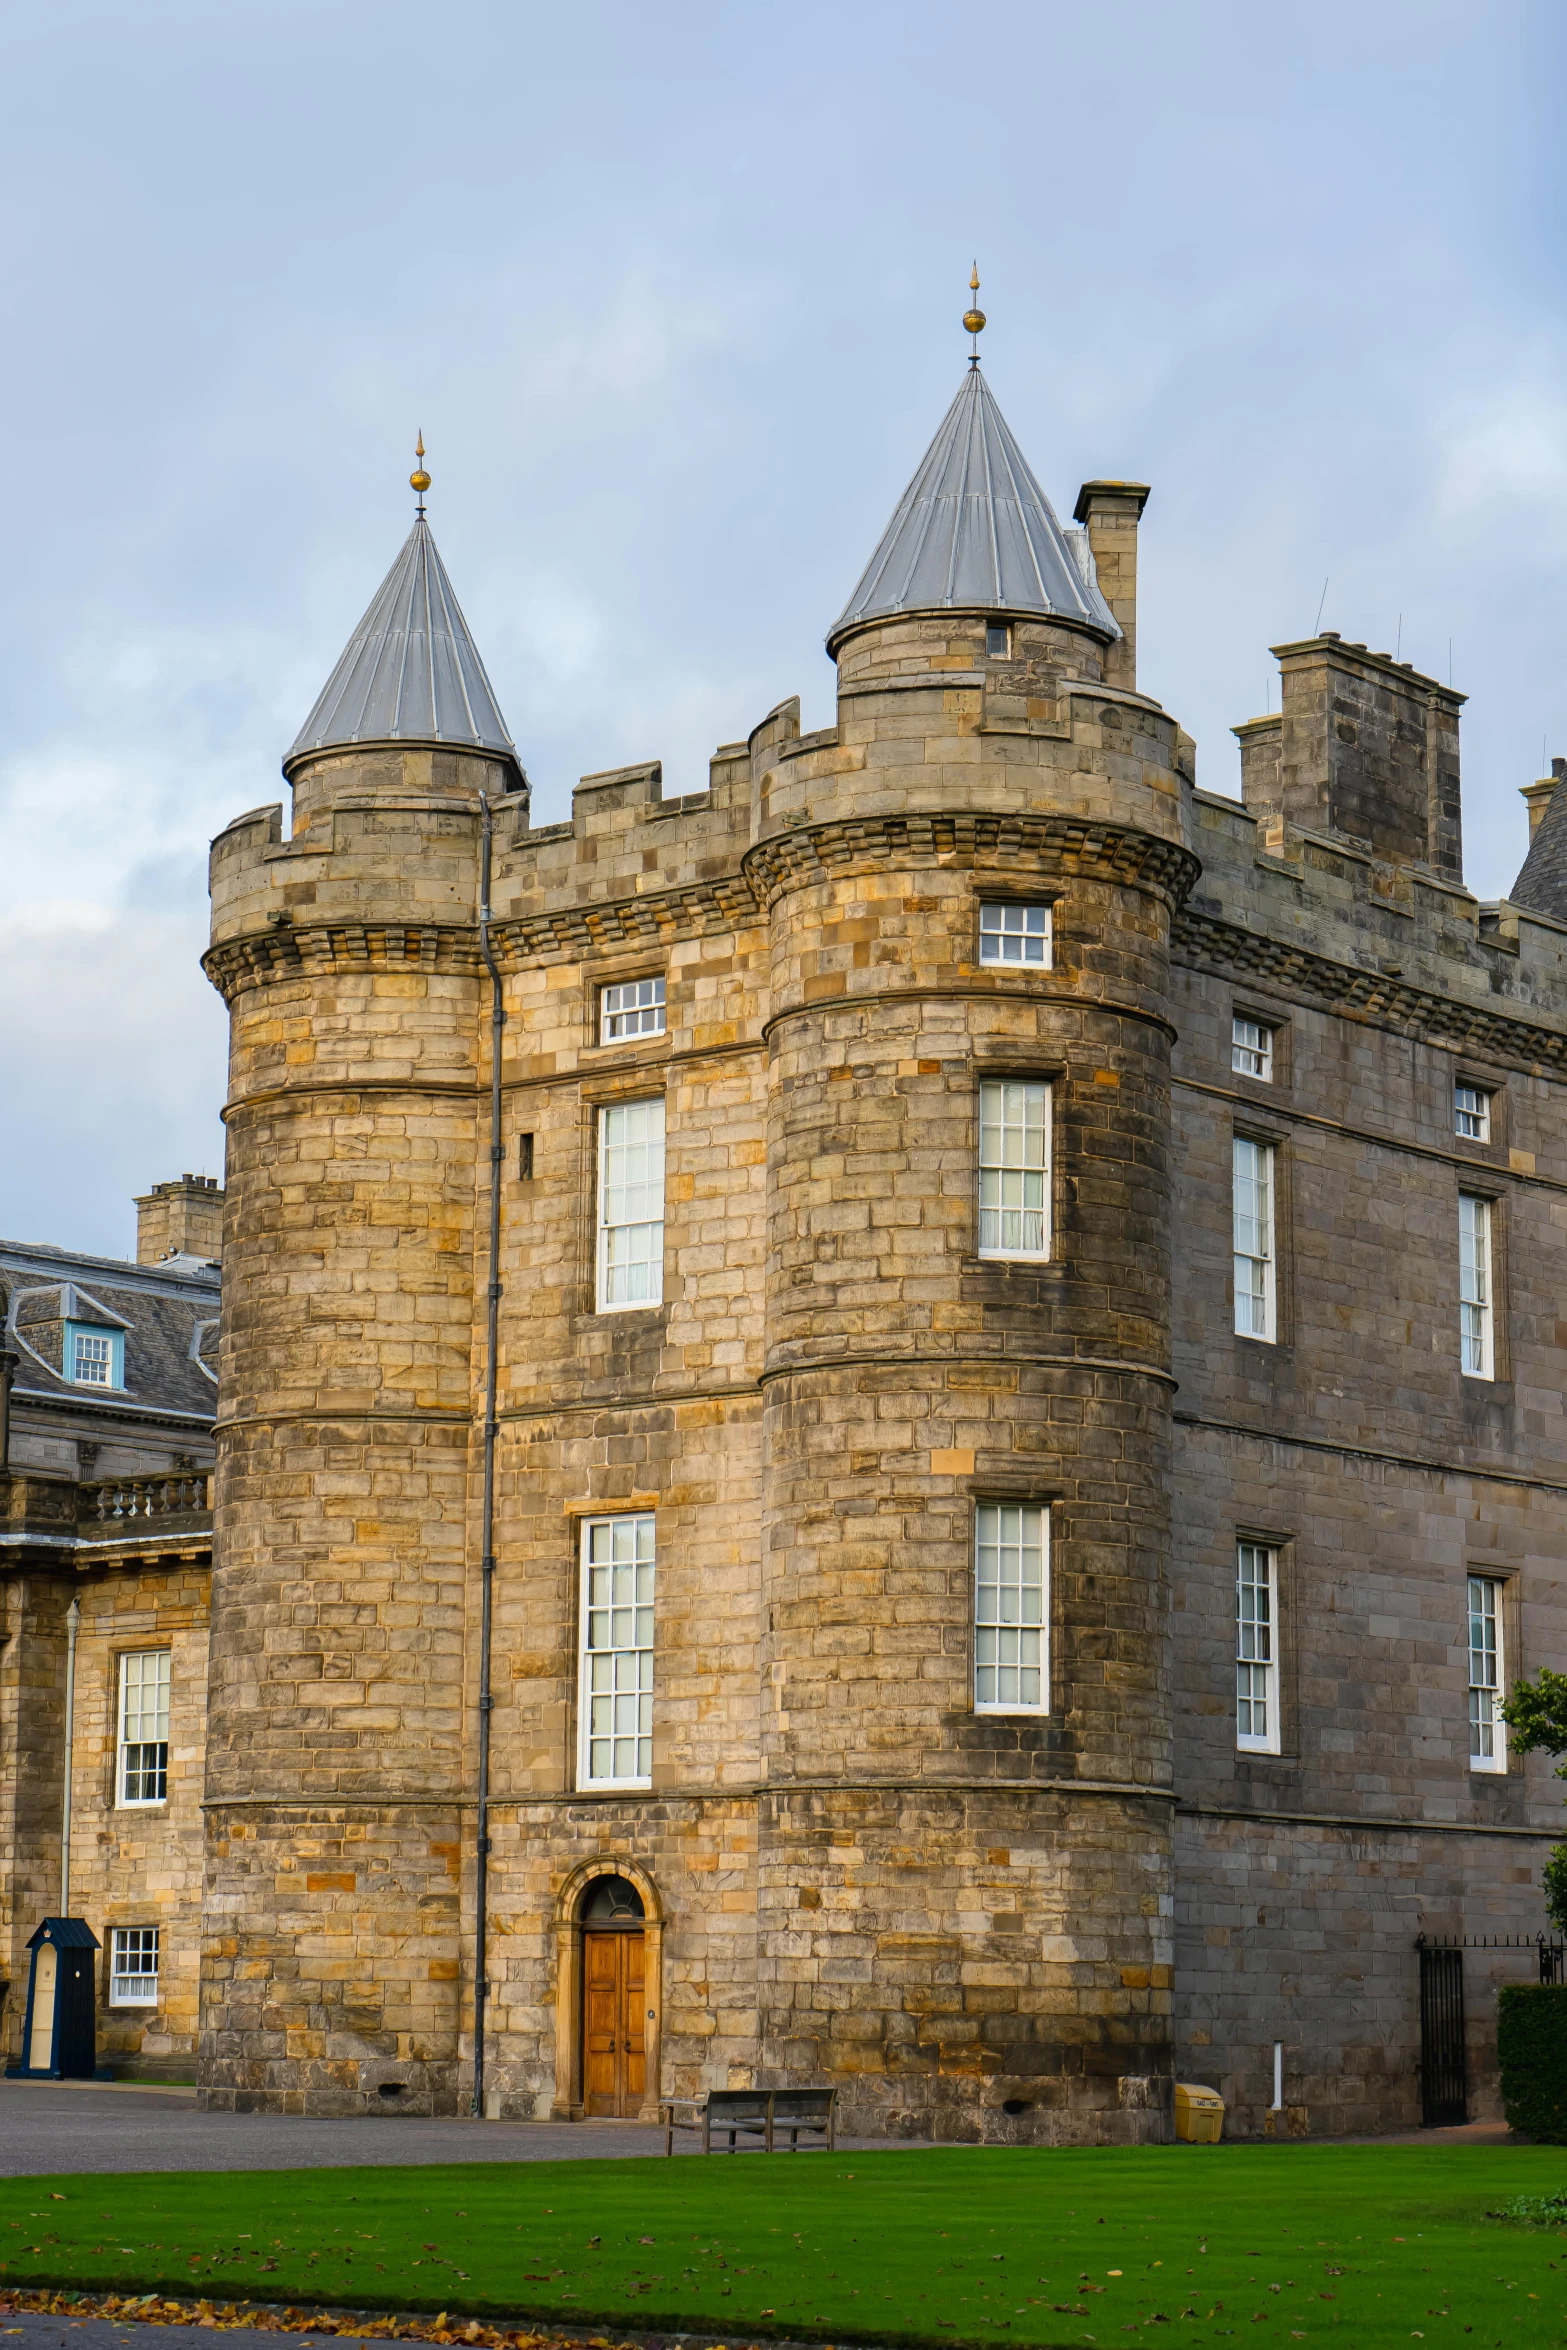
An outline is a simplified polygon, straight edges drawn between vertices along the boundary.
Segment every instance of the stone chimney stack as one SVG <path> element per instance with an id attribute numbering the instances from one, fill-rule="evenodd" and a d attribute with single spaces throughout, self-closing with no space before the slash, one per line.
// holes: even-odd
<path id="1" fill-rule="evenodd" d="M 216 1178 L 185 1173 L 178 1179 L 154 1184 L 147 1195 L 137 1196 L 137 1264 L 153 1265 L 175 1255 L 187 1255 L 214 1263 L 221 1259 L 224 1192 Z"/>
<path id="2" fill-rule="evenodd" d="M 1314 638 L 1272 647 L 1281 667 L 1281 717 L 1240 727 L 1245 803 L 1266 820 L 1343 836 L 1382 860 L 1425 865 L 1454 882 L 1462 879 L 1459 789 L 1459 714 L 1466 696 L 1405 664 L 1325 630 Z"/>
<path id="3" fill-rule="evenodd" d="M 1123 634 L 1120 643 L 1107 646 L 1104 663 L 1105 681 L 1129 691 L 1136 691 L 1137 567 L 1139 521 L 1150 494 L 1148 485 L 1127 481 L 1099 480 L 1083 484 L 1074 507 L 1074 519 L 1086 528 L 1100 590 Z"/>
<path id="4" fill-rule="evenodd" d="M 1521 787 L 1520 791 L 1526 802 L 1528 810 L 1531 846 L 1558 786 L 1567 775 L 1567 758 L 1552 757 L 1550 776 Z"/>

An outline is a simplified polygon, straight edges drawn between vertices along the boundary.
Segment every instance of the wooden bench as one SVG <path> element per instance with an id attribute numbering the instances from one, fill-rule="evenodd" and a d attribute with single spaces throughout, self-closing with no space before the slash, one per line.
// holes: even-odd
<path id="1" fill-rule="evenodd" d="M 712 2152 L 714 2135 L 728 2135 L 728 2151 L 735 2152 L 740 2135 L 760 2136 L 766 2152 L 775 2151 L 775 2135 L 788 2131 L 791 2151 L 797 2151 L 801 2133 L 822 2136 L 828 2149 L 835 2148 L 835 2088 L 790 2090 L 714 2090 L 704 2098 L 667 2101 L 663 2108 L 667 2155 L 672 2155 L 675 2130 L 701 2131 L 703 2154 Z"/>
<path id="2" fill-rule="evenodd" d="M 824 2138 L 826 2150 L 835 2150 L 835 2112 L 836 2088 L 777 2090 L 772 2095 L 772 2124 L 774 2140 L 787 2129 L 790 2139 L 790 2151 L 797 2151 L 800 2133 L 819 2135 Z"/>

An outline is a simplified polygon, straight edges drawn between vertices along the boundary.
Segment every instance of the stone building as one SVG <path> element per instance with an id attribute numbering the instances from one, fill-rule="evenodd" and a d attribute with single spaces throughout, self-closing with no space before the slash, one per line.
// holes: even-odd
<path id="1" fill-rule="evenodd" d="M 203 1848 L 201 1804 L 211 1547 L 210 1486 L 216 1394 L 222 1192 L 215 1179 L 187 1174 L 139 1198 L 135 1265 L 42 1246 L 0 1245 L 0 1608 L 0 1893 L 9 2052 L 20 2060 L 29 1937 L 44 1915 L 80 1912 L 102 1943 L 100 2048 L 105 2060 L 148 2076 L 195 2076 Z"/>
<path id="2" fill-rule="evenodd" d="M 848 2127 L 898 2136 L 1129 2142 L 1168 2135 L 1173 2076 L 1220 2087 L 1235 2131 L 1403 2127 L 1422 2115 L 1418 1941 L 1532 1938 L 1561 1803 L 1547 1764 L 1508 1755 L 1495 1695 L 1517 1673 L 1564 1661 L 1561 1270 L 1567 1243 L 1567 793 L 1529 786 L 1535 839 L 1514 900 L 1483 907 L 1462 885 L 1457 692 L 1330 632 L 1280 647 L 1281 713 L 1241 725 L 1242 801 L 1198 789 L 1193 743 L 1136 682 L 1139 484 L 1091 481 L 1060 524 L 974 366 L 830 637 L 837 722 L 804 734 L 792 700 L 714 754 L 706 788 L 666 798 L 657 762 L 583 778 L 568 822 L 535 828 L 519 760 L 421 512 L 284 765 L 293 800 L 242 815 L 213 843 L 210 972 L 232 1015 L 216 1543 L 207 1703 L 200 2077 L 211 2105 L 583 2117 L 734 2083 L 837 2082 Z M 1489 1982 L 1535 1961 L 1518 1947 L 1467 1953 L 1472 2110 L 1493 2110 Z"/>

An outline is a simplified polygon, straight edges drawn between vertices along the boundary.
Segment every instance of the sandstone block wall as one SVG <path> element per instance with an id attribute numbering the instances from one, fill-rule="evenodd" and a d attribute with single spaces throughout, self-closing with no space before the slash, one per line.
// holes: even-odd
<path id="1" fill-rule="evenodd" d="M 475 933 L 481 798 L 499 782 L 493 762 L 451 754 L 377 751 L 306 761 L 295 776 L 295 833 L 284 844 L 274 810 L 243 820 L 215 846 L 213 975 L 232 1005 L 223 1377 L 217 1492 L 202 2073 L 211 2102 L 378 2111 L 386 2058 L 396 2057 L 410 2109 L 455 2111 L 458 2088 L 459 1862 L 462 1796 L 472 1768 L 465 1637 L 473 1582 L 469 1522 L 478 1086 L 484 1045 Z"/>
<path id="2" fill-rule="evenodd" d="M 1518 1659 L 1558 1662 L 1560 1117 L 1567 978 L 1553 927 L 1482 916 L 1456 874 L 1456 702 L 1371 666 L 1355 790 L 1410 789 L 1356 846 L 1349 750 L 1327 751 L 1318 826 L 1289 821 L 1269 728 L 1247 746 L 1255 812 L 1193 792 L 1189 744 L 1090 633 L 1019 621 L 1006 659 L 987 657 L 982 614 L 877 623 L 842 643 L 838 723 L 805 736 L 790 702 L 714 757 L 708 790 L 665 801 L 656 764 L 583 779 L 569 823 L 536 829 L 482 761 L 429 752 L 327 754 L 298 768 L 293 837 L 263 809 L 217 844 L 213 968 L 235 1018 L 201 2065 L 210 2101 L 323 2111 L 456 2110 L 472 2082 L 473 1849 L 489 1012 L 475 929 L 480 792 L 493 793 L 495 932 L 505 999 L 489 1949 L 491 2110 L 539 2116 L 580 2112 L 580 1906 L 596 1871 L 630 1876 L 645 1900 L 650 2095 L 767 2080 L 835 2080 L 851 2127 L 964 2138 L 1133 2141 L 1166 2134 L 1171 2071 L 1219 2082 L 1249 2130 L 1275 2038 L 1311 2127 L 1411 2111 L 1413 1935 L 1530 1918 L 1556 1791 L 1538 1769 L 1474 1782 L 1463 1742 L 1462 1577 L 1476 1563 L 1507 1578 Z M 658 1546 L 652 1787 L 593 1790 L 578 1772 L 582 1520 L 622 1509 L 654 1514 Z M 972 1512 L 990 1498 L 1039 1500 L 1052 1510 L 1051 1712 L 980 1715 L 972 1704 Z M 598 1112 L 657 1094 L 667 1114 L 664 1293 L 656 1309 L 608 1314 L 595 1295 Z M 1016 1073 L 1048 1079 L 1055 1102 L 1051 1261 L 1001 1266 L 977 1253 L 976 1088 Z M 1234 1753 L 1234 1542 L 1241 1531 L 1277 1542 L 1283 1559 L 1283 1753 Z M 1232 1335 L 1230 1149 L 1236 1122 L 1280 1150 L 1281 1342 L 1262 1349 Z M 1498 1378 L 1483 1394 L 1456 1375 L 1457 1190 L 1494 1194 L 1505 1305 Z M 1051 901 L 1057 957 L 1048 973 L 981 965 L 977 906 L 989 894 Z M 666 980 L 665 1034 L 604 1045 L 598 991 L 652 974 Z M 1496 1089 L 1495 1139 L 1467 1155 L 1450 1133 L 1454 1070 Z M 1277 1026 L 1272 1086 L 1230 1072 L 1233 1011 Z"/>
<path id="3" fill-rule="evenodd" d="M 4 2023 L 8 2062 L 20 2062 L 30 1960 L 26 1943 L 45 1915 L 59 1914 L 65 1742 L 66 1612 L 74 1596 L 79 1605 L 72 1754 L 71 1914 L 85 1918 L 103 1945 L 96 1959 L 100 2061 L 152 2076 L 194 2077 L 203 1868 L 201 1799 L 205 1751 L 208 1572 L 204 1561 L 110 1568 L 69 1580 L 59 1575 L 17 1577 L 5 1584 L 6 1638 L 0 1657 L 0 1822 L 3 1826 L 7 1996 Z M 117 1773 L 121 1657 L 130 1652 L 168 1648 L 171 1659 L 168 1801 L 146 1806 L 121 1805 Z M 160 1929 L 160 1979 L 157 2006 L 116 2007 L 109 1996 L 113 1930 L 120 1925 Z"/>
<path id="4" fill-rule="evenodd" d="M 1286 2099 L 1320 2131 L 1406 2126 L 1419 2121 L 1418 1936 L 1530 1939 L 1545 1927 L 1538 1872 L 1562 1824 L 1560 1789 L 1543 1757 L 1492 1775 L 1469 1770 L 1467 1576 L 1500 1580 L 1509 1678 L 1567 1655 L 1560 1282 L 1567 1243 L 1564 1096 L 1538 1063 L 1564 1041 L 1561 939 L 1531 932 L 1528 964 L 1481 929 L 1478 908 L 1434 874 L 1395 875 L 1346 842 L 1267 836 L 1233 806 L 1199 806 L 1204 873 L 1173 950 L 1177 1188 L 1175 1605 L 1180 2064 L 1224 2090 L 1240 2129 L 1258 2130 L 1271 2095 L 1273 2042 L 1285 2043 Z M 1234 1565 L 1239 1536 L 1268 1539 L 1280 1552 L 1280 1754 L 1237 1754 L 1234 1737 Z M 1279 1343 L 1233 1335 L 1229 1161 L 1236 1130 L 1274 1142 L 1278 1178 Z M 1498 1377 L 1478 1382 L 1458 1367 L 1458 1193 L 1464 1188 L 1495 1199 Z M 1496 2112 L 1493 1982 L 1533 1968 L 1528 1951 L 1467 1954 L 1473 2112 Z M 1229 1069 L 1233 1013 L 1273 1025 L 1275 1078 L 1263 1084 Z M 1492 1093 L 1492 1140 L 1474 1145 L 1454 1134 L 1453 1086 L 1460 1077 Z"/>

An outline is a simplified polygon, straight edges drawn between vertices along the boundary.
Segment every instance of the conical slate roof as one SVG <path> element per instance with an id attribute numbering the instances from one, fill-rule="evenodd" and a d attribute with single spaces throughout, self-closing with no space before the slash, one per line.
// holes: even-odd
<path id="1" fill-rule="evenodd" d="M 1079 529 L 1063 529 L 1015 440 L 977 366 L 971 367 L 853 595 L 828 636 L 829 652 L 848 629 L 863 621 L 904 612 L 959 607 L 1049 614 L 1085 623 L 1113 639 L 1121 633 L 1097 585 L 1085 535 Z"/>
<path id="2" fill-rule="evenodd" d="M 1524 862 L 1509 894 L 1510 903 L 1567 923 L 1567 785 L 1560 781 L 1548 800 L 1535 830 Z"/>
<path id="3" fill-rule="evenodd" d="M 417 742 L 483 749 L 516 761 L 515 749 L 485 670 L 422 512 L 284 760 L 284 767 L 315 749 L 373 742 Z"/>

